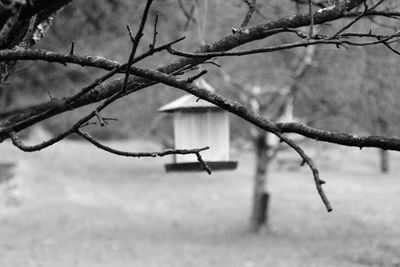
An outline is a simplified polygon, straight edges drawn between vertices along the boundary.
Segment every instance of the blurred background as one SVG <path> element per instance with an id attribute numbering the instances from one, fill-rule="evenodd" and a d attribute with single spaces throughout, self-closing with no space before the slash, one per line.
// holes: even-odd
<path id="1" fill-rule="evenodd" d="M 46 150 L 32 154 L 22 153 L 8 143 L 0 145 L 0 266 L 315 266 L 400 266 L 400 234 L 399 207 L 400 199 L 399 154 L 379 150 L 339 147 L 314 141 L 298 140 L 318 165 L 334 210 L 328 215 L 318 197 L 310 170 L 299 166 L 301 161 L 296 154 L 280 146 L 275 156 L 267 161 L 266 188 L 271 196 L 266 227 L 256 233 L 249 230 L 251 224 L 254 180 L 260 153 L 258 146 L 260 140 L 268 140 L 268 136 L 238 118 L 231 116 L 231 158 L 239 162 L 238 170 L 212 173 L 165 173 L 163 164 L 171 162 L 172 158 L 128 159 L 108 154 L 74 138 L 62 142 Z M 218 58 L 215 62 L 222 67 L 205 63 L 201 68 L 210 71 L 204 78 L 219 93 L 238 101 L 266 117 L 285 121 L 289 118 L 322 129 L 372 135 L 398 136 L 399 118 L 399 58 L 383 46 L 340 49 L 333 46 L 312 47 L 241 57 Z M 73 40 L 76 54 L 98 56 L 123 62 L 127 61 L 131 46 L 125 24 L 136 30 L 145 1 L 111 0 L 86 1 L 76 0 L 57 15 L 49 31 L 36 47 L 68 53 Z M 159 15 L 157 43 L 161 44 L 186 36 L 175 48 L 184 51 L 192 51 L 231 33 L 233 27 L 239 27 L 248 7 L 242 0 L 190 1 L 166 0 L 153 3 L 139 51 L 145 52 L 151 42 L 155 17 Z M 156 151 L 173 147 L 172 116 L 156 112 L 159 107 L 184 94 L 160 84 L 119 100 L 105 110 L 103 116 L 118 118 L 105 127 L 91 126 L 89 132 L 108 145 L 128 151 Z M 101 70 L 41 62 L 17 63 L 15 72 L 0 88 L 1 107 L 11 110 L 71 94 L 103 74 Z M 48 120 L 24 132 L 27 143 L 36 144 L 65 129 L 93 107 L 89 106 Z M 261 1 L 251 23 L 257 24 L 296 12 L 296 6 L 289 1 Z M 176 59 L 165 51 L 141 62 L 140 66 L 156 68 Z M 247 45 L 242 50 L 296 41 L 294 36 L 288 34 Z M 375 30 L 378 23 L 386 23 L 388 31 L 395 26 L 379 20 L 358 22 L 353 29 L 362 31 Z M 331 33 L 344 22 L 334 22 L 316 29 L 322 33 Z M 296 92 L 289 96 L 284 92 Z"/>

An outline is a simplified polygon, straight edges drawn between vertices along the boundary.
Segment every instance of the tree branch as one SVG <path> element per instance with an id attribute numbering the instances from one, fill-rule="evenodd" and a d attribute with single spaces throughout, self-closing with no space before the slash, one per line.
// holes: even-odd
<path id="1" fill-rule="evenodd" d="M 310 0 L 308 0 L 308 5 L 310 20 L 309 35 L 309 39 L 311 39 L 312 38 L 314 34 L 313 30 L 314 26 L 314 21 L 312 5 L 312 1 Z"/>
<path id="2" fill-rule="evenodd" d="M 40 24 L 46 20 L 55 12 L 72 1 L 73 0 L 33 0 L 31 1 L 19 1 L 15 4 L 16 1 L 8 1 L 12 6 L 8 7 L 15 11 L 11 12 L 1 13 L 2 17 L 0 19 L 0 30 L 8 31 L 8 34 L 3 36 L 0 39 L 0 49 L 11 48 L 21 42 L 24 38 L 28 29 L 29 22 L 33 16 L 37 15 L 36 25 Z M 11 18 L 17 16 L 14 16 L 17 9 L 21 10 L 20 11 L 16 22 L 6 25 Z M 24 2 L 24 4 L 20 4 Z"/>
<path id="3" fill-rule="evenodd" d="M 253 14 L 256 9 L 256 0 L 249 0 L 244 2 L 248 5 L 248 12 L 247 12 L 243 21 L 240 26 L 241 29 L 243 29 L 247 26 L 250 21 L 251 18 Z"/>
<path id="4" fill-rule="evenodd" d="M 312 1 L 308 0 L 309 10 L 307 14 L 291 16 L 236 32 L 212 44 L 205 46 L 196 53 L 187 53 L 174 50 L 170 47 L 172 43 L 154 49 L 156 30 L 154 30 L 153 43 L 150 47 L 149 51 L 135 58 L 136 51 L 140 40 L 152 0 L 148 0 L 143 14 L 141 23 L 132 44 L 132 49 L 127 63 L 123 64 L 100 58 L 76 56 L 73 52 L 65 55 L 44 51 L 37 51 L 33 54 L 28 51 L 8 51 L 4 54 L 0 54 L 0 61 L 31 59 L 44 60 L 61 63 L 72 63 L 106 69 L 111 71 L 74 95 L 60 100 L 48 102 L 10 117 L 0 123 L 0 142 L 9 137 L 15 146 L 25 151 L 36 151 L 49 146 L 63 139 L 72 133 L 76 133 L 99 148 L 118 155 L 136 157 L 152 157 L 173 154 L 195 154 L 203 169 L 211 173 L 199 152 L 208 148 L 186 150 L 169 150 L 162 152 L 146 152 L 134 153 L 121 151 L 110 148 L 98 142 L 80 129 L 83 125 L 87 125 L 93 117 L 97 116 L 101 124 L 105 124 L 99 112 L 118 99 L 128 94 L 147 87 L 156 83 L 160 83 L 180 89 L 212 103 L 240 117 L 263 130 L 275 135 L 297 152 L 302 159 L 311 169 L 318 192 L 328 211 L 332 209 L 321 186 L 324 182 L 320 179 L 318 170 L 314 163 L 300 147 L 292 140 L 283 133 L 296 133 L 317 140 L 350 146 L 365 147 L 374 147 L 390 150 L 400 151 L 400 139 L 375 136 L 360 137 L 348 134 L 331 132 L 315 129 L 302 124 L 294 123 L 277 123 L 256 114 L 242 105 L 196 85 L 192 81 L 207 72 L 204 71 L 187 79 L 181 79 L 171 75 L 186 71 L 214 57 L 219 56 L 243 55 L 289 49 L 297 47 L 324 44 L 364 46 L 382 43 L 390 48 L 391 43 L 399 40 L 399 32 L 380 38 L 372 34 L 368 37 L 378 39 L 374 41 L 360 43 L 347 40 L 337 39 L 352 37 L 342 33 L 382 2 L 382 0 L 371 9 L 365 8 L 364 12 L 343 28 L 327 39 L 320 35 L 314 38 L 313 29 L 314 25 L 346 17 L 348 12 L 365 2 L 361 0 L 336 1 L 335 5 L 312 12 Z M 33 146 L 27 146 L 17 136 L 17 132 L 45 119 L 73 108 L 100 101 L 106 100 L 87 115 L 83 117 L 68 129 L 49 140 Z M 246 51 L 232 52 L 227 51 L 244 44 L 280 33 L 304 26 L 310 26 L 307 42 L 301 42 Z M 132 64 L 163 49 L 167 49 L 173 54 L 188 57 L 155 70 L 143 69 Z M 247 25 L 254 10 L 256 1 L 252 0 L 249 10 L 242 25 Z M 124 78 L 109 82 L 104 82 L 115 74 L 121 72 L 125 73 Z M 12 32 L 2 26 L 0 33 L 10 36 Z M 292 31 L 302 38 L 302 34 L 298 31 Z M 25 15 L 23 8 L 18 17 Z M 35 3 L 44 3 L 44 0 L 36 0 Z M 9 44 L 8 40 L 6 44 L 0 43 L 0 47 Z M 15 28 L 17 24 L 13 24 L 10 28 Z M 130 77 L 131 73 L 138 77 Z M 37 14 L 33 11 L 31 15 Z"/>
<path id="5" fill-rule="evenodd" d="M 302 159 L 303 161 L 301 165 L 307 164 L 312 172 L 317 190 L 328 212 L 332 212 L 332 207 L 329 201 L 326 196 L 322 187 L 322 184 L 325 184 L 325 181 L 321 180 L 319 175 L 319 171 L 315 164 L 310 157 L 307 156 L 307 155 L 301 147 L 297 145 L 294 141 L 280 133 L 279 133 L 275 135 L 280 138 L 281 142 L 282 141 L 289 145 L 292 149 L 296 151 Z"/>
<path id="6" fill-rule="evenodd" d="M 83 66 L 93 67 L 111 71 L 118 68 L 115 73 L 125 73 L 125 69 L 128 64 L 122 64 L 116 61 L 106 59 L 102 57 L 86 56 L 81 56 L 69 53 L 70 54 L 63 54 L 51 51 L 40 49 L 18 50 L 10 50 L 6 49 L 4 50 L 0 50 L 0 61 L 29 60 L 40 60 L 50 62 L 63 64 L 64 65 L 68 63 Z M 179 42 L 186 38 L 182 37 L 180 38 L 155 48 L 151 49 L 151 48 L 146 52 L 138 56 L 132 60 L 132 64 L 136 63 L 154 54 L 162 51 L 166 49 L 170 46 Z"/>
<path id="7" fill-rule="evenodd" d="M 109 97 L 117 92 L 121 87 L 121 78 L 112 82 L 105 83 L 91 90 L 68 107 L 62 106 L 54 110 L 45 117 L 41 117 L 37 119 L 16 128 L 12 126 L 31 117 L 35 117 L 49 107 L 54 106 L 54 103 L 48 102 L 34 107 L 23 112 L 10 117 L 0 123 L 0 134 L 0 141 L 6 139 L 9 135 L 4 133 L 11 130 L 18 131 L 30 126 L 30 125 L 44 119 L 66 111 L 72 108 L 77 108 L 81 106 L 96 102 Z M 247 31 L 230 35 L 212 44 L 206 46 L 199 50 L 200 53 L 226 51 L 246 43 L 271 36 L 282 31 L 283 28 L 295 28 L 310 25 L 309 16 L 306 14 L 287 17 L 246 29 Z M 325 9 L 314 12 L 314 23 L 318 24 L 344 17 L 345 12 L 350 10 L 362 3 L 362 0 L 350 0 L 336 6 L 331 9 Z M 208 56 L 204 58 L 185 58 L 157 69 L 158 72 L 169 73 L 180 70 L 189 69 L 210 59 Z M 139 78 L 130 78 L 128 87 L 132 84 L 132 88 L 136 86 L 142 88 L 147 81 Z M 109 70 L 115 68 L 117 64 L 111 64 L 102 60 L 96 59 L 91 66 L 102 66 L 106 63 Z M 72 57 L 70 54 L 66 56 Z M 75 60 L 78 58 L 71 58 Z"/>
<path id="8" fill-rule="evenodd" d="M 136 158 L 145 157 L 162 157 L 168 155 L 175 155 L 179 154 L 182 155 L 195 154 L 199 162 L 207 173 L 210 174 L 212 173 L 211 169 L 210 169 L 201 157 L 200 152 L 209 149 L 209 147 L 205 147 L 196 149 L 171 149 L 165 150 L 161 152 L 127 152 L 114 149 L 104 145 L 99 142 L 92 137 L 87 133 L 79 129 L 77 129 L 76 133 L 86 140 L 88 141 L 97 147 L 110 153 L 122 156 L 129 157 L 138 157 Z"/>
<path id="9" fill-rule="evenodd" d="M 127 68 L 126 68 L 124 81 L 121 90 L 125 93 L 127 88 L 128 80 L 130 73 L 130 69 L 133 63 L 133 60 L 141 38 L 143 35 L 143 31 L 147 18 L 150 9 L 150 5 L 151 5 L 153 0 L 147 0 L 146 5 L 144 10 L 139 28 L 134 38 L 132 36 L 129 26 L 127 26 L 128 31 L 132 42 L 132 46 L 130 55 L 127 64 Z"/>
<path id="10" fill-rule="evenodd" d="M 353 20 L 338 31 L 329 38 L 331 39 L 335 39 L 338 35 L 344 31 L 349 28 L 362 18 L 369 12 L 367 11 L 371 11 L 373 10 L 381 4 L 381 3 L 386 0 L 380 0 L 380 1 L 373 6 L 374 7 L 368 8 L 368 7 L 365 1 L 364 2 L 364 11 L 358 16 Z"/>
<path id="11" fill-rule="evenodd" d="M 315 140 L 355 147 L 373 147 L 391 150 L 400 151 L 400 138 L 393 138 L 377 136 L 359 136 L 343 133 L 331 132 L 317 129 L 298 123 L 275 123 L 254 113 L 239 103 L 228 99 L 218 94 L 199 87 L 193 83 L 189 83 L 185 80 L 159 72 L 136 68 L 136 75 L 150 79 L 185 91 L 214 104 L 242 118 L 252 124 L 262 129 L 272 133 L 296 133 Z"/>
<path id="12" fill-rule="evenodd" d="M 396 32 L 395 34 L 389 36 L 385 36 L 385 39 L 375 41 L 367 42 L 356 42 L 345 40 L 341 40 L 323 39 L 302 41 L 297 43 L 285 44 L 274 46 L 256 49 L 247 50 L 243 51 L 223 52 L 196 53 L 191 53 L 179 51 L 172 49 L 171 47 L 167 48 L 168 52 L 174 55 L 191 58 L 217 57 L 234 56 L 242 56 L 254 54 L 273 52 L 278 51 L 291 49 L 301 47 L 305 47 L 313 45 L 322 45 L 320 44 L 329 45 L 342 46 L 346 45 L 353 46 L 367 46 L 385 43 L 391 39 L 400 37 L 400 32 Z M 371 35 L 370 37 L 375 37 Z M 337 36 L 334 37 L 337 38 Z"/>

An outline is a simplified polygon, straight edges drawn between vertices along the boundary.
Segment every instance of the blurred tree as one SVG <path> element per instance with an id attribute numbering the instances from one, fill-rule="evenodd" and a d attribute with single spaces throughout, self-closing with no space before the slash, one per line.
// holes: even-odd
<path id="1" fill-rule="evenodd" d="M 272 79 L 265 78 L 262 74 L 268 71 L 261 67 L 254 67 L 252 71 L 260 73 L 258 79 L 251 79 L 240 82 L 234 80 L 227 72 L 222 72 L 224 80 L 229 87 L 235 91 L 237 98 L 254 112 L 270 118 L 274 121 L 283 122 L 292 122 L 295 120 L 293 111 L 295 100 L 299 90 L 298 85 L 304 77 L 307 77 L 308 70 L 313 64 L 314 47 L 311 46 L 304 49 L 304 53 L 301 53 L 290 62 L 288 57 L 286 60 L 286 66 L 282 66 L 280 71 L 289 77 L 285 79 L 286 84 L 282 84 L 281 80 L 277 85 L 271 84 Z M 242 136 L 252 143 L 255 154 L 255 168 L 253 198 L 253 204 L 251 218 L 251 229 L 255 232 L 260 231 L 263 226 L 267 225 L 270 194 L 267 187 L 267 180 L 271 162 L 283 147 L 279 141 L 272 135 L 254 127 L 240 127 Z M 282 55 L 276 54 L 275 57 L 282 57 Z"/>
<path id="2" fill-rule="evenodd" d="M 310 73 L 314 79 L 305 79 L 306 83 L 302 85 L 303 89 L 300 93 L 301 103 L 299 112 L 304 116 L 308 117 L 310 125 L 331 130 L 342 130 L 351 129 L 353 133 L 392 136 L 397 136 L 400 115 L 397 100 L 400 96 L 396 86 L 399 82 L 400 77 L 396 74 L 399 70 L 397 57 L 393 57 L 389 49 L 381 48 L 366 48 L 339 54 L 334 51 L 324 50 L 317 52 L 316 58 L 317 66 L 311 68 Z M 388 154 L 386 150 L 379 150 L 381 172 L 387 172 L 389 167 L 388 162 Z M 335 62 L 326 60 L 333 55 L 337 56 Z M 342 65 L 346 64 L 347 68 L 343 70 Z M 303 105 L 304 101 L 310 105 Z"/>
<path id="3" fill-rule="evenodd" d="M 400 94 L 397 85 L 400 81 L 400 77 L 397 75 L 400 71 L 398 58 L 392 56 L 389 50 L 380 48 L 376 49 L 366 48 L 367 57 L 363 75 L 362 76 L 362 82 L 357 89 L 361 97 L 355 100 L 349 108 L 353 116 L 353 121 L 357 121 L 360 126 L 368 133 L 374 135 L 379 135 L 396 136 L 399 130 L 400 120 L 400 107 L 398 101 Z M 380 150 L 380 170 L 384 173 L 389 171 L 388 152 L 385 150 Z"/>

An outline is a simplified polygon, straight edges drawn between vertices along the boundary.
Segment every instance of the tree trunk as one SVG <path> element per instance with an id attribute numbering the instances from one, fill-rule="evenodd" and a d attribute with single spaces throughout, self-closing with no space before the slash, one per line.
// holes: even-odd
<path id="1" fill-rule="evenodd" d="M 380 153 L 379 151 L 380 157 L 380 169 L 382 173 L 388 173 L 389 171 L 389 155 L 387 150 L 380 149 Z M 388 132 L 389 126 L 389 125 L 387 121 L 383 118 L 379 116 L 377 120 L 377 125 L 379 130 L 379 134 L 388 135 L 389 135 L 389 130 Z"/>
<path id="2" fill-rule="evenodd" d="M 389 155 L 387 150 L 380 149 L 380 168 L 382 173 L 388 173 L 389 171 Z"/>
<path id="3" fill-rule="evenodd" d="M 268 143 L 266 139 L 266 132 L 262 133 L 259 133 L 254 142 L 256 154 L 256 167 L 254 181 L 253 206 L 252 210 L 251 223 L 251 230 L 254 232 L 259 232 L 263 226 L 267 225 L 268 219 L 268 213 L 269 195 L 266 189 L 267 177 L 268 170 L 269 164 L 269 147 Z"/>

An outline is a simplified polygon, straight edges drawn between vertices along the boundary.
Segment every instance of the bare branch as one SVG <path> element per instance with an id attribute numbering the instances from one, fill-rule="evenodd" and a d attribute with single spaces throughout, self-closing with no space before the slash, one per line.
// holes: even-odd
<path id="1" fill-rule="evenodd" d="M 310 40 L 312 38 L 314 34 L 313 31 L 314 25 L 314 21 L 312 5 L 312 1 L 310 0 L 308 0 L 308 4 L 310 20 L 309 35 Z"/>
<path id="2" fill-rule="evenodd" d="M 95 115 L 99 122 L 101 127 L 104 127 L 106 124 L 103 118 L 97 110 L 95 110 Z"/>
<path id="3" fill-rule="evenodd" d="M 75 43 L 73 40 L 71 43 L 70 51 L 69 55 L 74 55 L 74 51 Z"/>
<path id="4" fill-rule="evenodd" d="M 303 166 L 305 162 L 308 165 L 312 172 L 317 190 L 328 212 L 332 212 L 332 207 L 323 190 L 322 185 L 326 182 L 322 180 L 321 180 L 319 175 L 319 171 L 315 164 L 310 157 L 307 156 L 307 155 L 301 147 L 297 145 L 294 141 L 280 133 L 276 133 L 277 137 L 279 137 L 281 141 L 285 142 L 287 144 L 297 152 L 302 159 L 302 164 Z"/>
<path id="5" fill-rule="evenodd" d="M 363 148 L 366 147 L 375 147 L 390 150 L 400 151 L 400 139 L 396 138 L 383 137 L 379 136 L 357 136 L 352 134 L 331 132 L 317 129 L 309 127 L 305 125 L 297 123 L 278 123 L 277 125 L 282 133 L 288 132 L 292 133 L 296 133 L 316 140 L 348 146 Z"/>
<path id="6" fill-rule="evenodd" d="M 205 70 L 203 70 L 197 74 L 193 76 L 188 78 L 187 81 L 189 83 L 191 83 L 207 73 L 209 71 Z"/>
<path id="7" fill-rule="evenodd" d="M 244 29 L 248 24 L 253 14 L 256 9 L 256 0 L 247 0 L 249 1 L 244 1 L 248 6 L 248 12 L 247 12 L 243 21 L 240 26 L 241 29 Z"/>
<path id="8" fill-rule="evenodd" d="M 127 68 L 125 73 L 125 77 L 123 85 L 121 89 L 124 93 L 126 90 L 130 73 L 130 67 L 132 66 L 134 57 L 139 44 L 140 40 L 143 35 L 143 31 L 147 18 L 150 8 L 150 6 L 153 0 L 147 0 L 145 8 L 143 13 L 141 22 L 138 30 L 134 38 L 132 36 L 129 26 L 127 26 L 128 31 L 133 44 L 132 45 L 131 53 L 130 54 L 127 64 Z"/>
<path id="9" fill-rule="evenodd" d="M 161 73 L 147 71 L 146 75 L 142 74 L 144 76 L 152 76 L 152 79 L 157 80 L 162 83 L 181 89 L 217 105 L 224 109 L 237 115 L 266 131 L 270 132 L 274 134 L 291 147 L 298 153 L 311 169 L 315 180 L 318 191 L 328 211 L 333 210 L 325 195 L 321 186 L 322 182 L 319 178 L 319 172 L 312 161 L 299 146 L 298 146 L 290 139 L 284 136 L 278 128 L 276 123 L 270 121 L 250 111 L 240 104 L 222 97 L 215 93 L 211 92 L 185 80 L 183 80 Z M 400 146 L 400 138 L 398 142 Z"/>
<path id="10" fill-rule="evenodd" d="M 255 125 L 265 130 L 273 133 L 277 131 L 284 133 L 285 132 L 293 132 L 310 138 L 337 144 L 360 147 L 375 147 L 390 150 L 400 151 L 400 140 L 396 138 L 392 138 L 369 136 L 360 137 L 342 133 L 334 133 L 311 128 L 301 124 L 293 123 L 279 123 L 275 124 L 249 111 L 243 106 L 233 101 L 229 100 L 214 93 L 209 92 L 200 88 L 193 84 L 188 84 L 186 80 L 182 80 L 172 76 L 156 71 L 151 71 L 133 66 L 132 70 L 136 75 L 172 86 L 186 91 L 215 104 L 228 111 L 233 113 Z M 5 128 L 0 131 L 0 134 L 5 131 L 10 131 L 14 128 Z"/>
<path id="11" fill-rule="evenodd" d="M 182 155 L 195 154 L 199 162 L 207 173 L 210 174 L 212 173 L 211 169 L 210 169 L 201 157 L 200 152 L 209 149 L 209 147 L 205 147 L 196 149 L 170 149 L 160 152 L 127 152 L 114 149 L 104 145 L 99 142 L 92 137 L 87 133 L 79 129 L 77 129 L 76 133 L 97 147 L 110 153 L 122 156 L 129 157 L 135 157 L 139 158 L 144 157 L 162 157 L 168 155 L 175 155 L 179 154 Z"/>
<path id="12" fill-rule="evenodd" d="M 320 44 L 328 45 L 345 46 L 343 45 L 356 46 L 368 46 L 372 45 L 381 44 L 390 40 L 396 38 L 400 37 L 400 33 L 398 32 L 394 34 L 386 37 L 384 39 L 375 41 L 367 42 L 356 42 L 345 40 L 337 40 L 327 39 L 329 40 L 322 39 L 306 41 L 299 42 L 268 47 L 256 49 L 247 50 L 243 51 L 223 52 L 196 53 L 190 53 L 186 52 L 178 51 L 170 47 L 167 49 L 169 53 L 179 56 L 191 58 L 207 58 L 227 56 L 242 56 L 261 53 L 265 53 L 278 51 L 291 49 L 299 47 L 305 47 L 313 45 L 322 45 Z"/>
<path id="13" fill-rule="evenodd" d="M 48 147 L 62 140 L 68 136 L 76 131 L 81 126 L 86 123 L 100 111 L 120 97 L 118 93 L 112 97 L 108 99 L 99 106 L 93 111 L 87 115 L 82 118 L 71 127 L 54 137 L 48 140 L 36 145 L 30 146 L 25 145 L 18 137 L 12 127 L 10 130 L 6 129 L 1 129 L 4 131 L 9 132 L 9 137 L 11 138 L 14 145 L 23 151 L 28 152 L 38 151 Z M 27 123 L 31 123 L 31 121 L 23 121 L 19 124 Z M 31 120 L 35 120 L 37 118 L 32 116 Z M 18 124 L 13 127 L 17 128 Z M 37 115 L 40 116 L 41 114 Z"/>
<path id="14" fill-rule="evenodd" d="M 212 172 L 212 170 L 211 169 L 202 158 L 199 152 L 196 153 L 197 159 L 201 165 L 204 171 L 205 170 L 210 176 Z"/>
<path id="15" fill-rule="evenodd" d="M 349 28 L 366 15 L 368 12 L 369 11 L 373 10 L 383 2 L 386 0 L 380 0 L 380 1 L 373 6 L 374 7 L 368 8 L 368 7 L 365 1 L 364 2 L 364 11 L 352 21 L 341 29 L 334 34 L 332 36 L 330 39 L 335 39 L 338 35 L 344 31 Z"/>
<path id="16" fill-rule="evenodd" d="M 49 106 L 54 106 L 55 104 L 51 102 L 41 104 L 23 112 L 12 116 L 0 123 L 1 128 L 0 135 L 0 142 L 8 137 L 8 132 L 12 130 L 18 131 L 44 119 L 66 111 L 70 108 L 75 108 L 102 100 L 107 98 L 114 94 L 121 89 L 121 79 L 115 81 L 100 85 L 78 99 L 68 107 L 62 105 L 45 116 L 38 116 L 43 110 L 47 110 Z M 216 51 L 226 51 L 246 43 L 271 36 L 282 31 L 282 24 L 287 28 L 295 28 L 309 25 L 309 15 L 295 15 L 249 28 L 243 33 L 230 35 L 210 45 L 201 48 L 200 53 Z M 344 17 L 345 12 L 350 10 L 362 3 L 362 0 L 349 0 L 330 9 L 319 10 L 314 13 L 314 23 L 318 24 Z M 191 58 L 183 59 L 160 68 L 156 71 L 170 73 L 180 70 L 190 69 L 192 67 L 210 59 L 208 56 L 204 58 Z M 144 82 L 150 84 L 147 80 L 131 78 L 129 82 L 132 86 L 132 91 L 136 88 L 144 88 Z M 93 66 L 97 64 L 103 67 L 105 62 L 97 59 L 95 64 L 83 62 Z M 20 123 L 28 118 L 35 118 L 28 122 Z M 108 65 L 108 69 L 111 70 L 117 65 L 112 64 L 112 66 Z M 14 126 L 18 124 L 18 128 Z"/>
<path id="17" fill-rule="evenodd" d="M 44 141 L 36 145 L 30 146 L 26 145 L 22 142 L 14 131 L 13 131 L 9 133 L 9 137 L 11 138 L 13 145 L 20 149 L 21 150 L 26 152 L 30 152 L 39 151 L 52 145 L 60 141 L 72 133 L 74 132 L 72 131 L 67 131 L 61 134 L 60 134 L 55 137 L 48 140 L 49 141 Z"/>
<path id="18" fill-rule="evenodd" d="M 244 106 L 198 86 L 192 82 L 207 72 L 205 70 L 187 79 L 179 79 L 173 75 L 193 70 L 197 66 L 217 56 L 237 56 L 268 52 L 322 44 L 327 45 L 332 44 L 338 46 L 361 46 L 383 44 L 397 54 L 399 52 L 390 45 L 400 40 L 400 32 L 386 36 L 371 34 L 362 36 L 377 39 L 367 42 L 353 42 L 351 37 L 360 37 L 361 35 L 342 34 L 361 18 L 370 14 L 383 0 L 371 8 L 365 6 L 365 10 L 353 20 L 330 37 L 314 34 L 313 25 L 347 17 L 348 12 L 366 1 L 362 0 L 335 1 L 335 5 L 315 11 L 311 0 L 307 0 L 309 9 L 307 14 L 292 16 L 249 28 L 244 31 L 239 31 L 212 44 L 203 47 L 196 53 L 189 53 L 177 51 L 171 48 L 171 44 L 155 48 L 157 29 L 157 17 L 154 25 L 153 40 L 149 47 L 149 51 L 135 58 L 152 0 L 147 0 L 140 26 L 134 38 L 128 28 L 132 43 L 131 53 L 126 64 L 93 57 L 81 57 L 74 54 L 73 43 L 69 54 L 65 55 L 44 51 L 8 51 L 4 54 L 0 53 L 0 61 L 37 59 L 50 61 L 64 64 L 71 63 L 102 68 L 110 71 L 72 96 L 59 99 L 55 99 L 9 118 L 0 123 L 0 142 L 10 137 L 14 145 L 25 151 L 36 151 L 49 146 L 63 139 L 73 133 L 77 133 L 91 143 L 102 149 L 115 154 L 134 157 L 152 157 L 170 154 L 195 154 L 203 169 L 210 173 L 212 172 L 202 158 L 199 152 L 207 148 L 187 150 L 169 150 L 162 152 L 147 152 L 133 153 L 116 150 L 103 145 L 79 129 L 91 123 L 91 119 L 95 116 L 102 127 L 106 124 L 105 119 L 99 114 L 104 108 L 127 94 L 137 91 L 157 83 L 162 83 L 185 91 L 210 102 L 240 117 L 263 130 L 274 134 L 298 153 L 304 163 L 308 165 L 312 172 L 317 189 L 328 211 L 332 209 L 321 186 L 324 182 L 320 179 L 318 170 L 314 163 L 300 147 L 291 139 L 286 137 L 284 133 L 292 132 L 314 139 L 343 145 L 363 147 L 376 147 L 384 149 L 400 151 L 400 139 L 372 136 L 361 137 L 340 133 L 334 133 L 311 128 L 303 124 L 291 123 L 276 123 L 252 112 Z M 73 125 L 63 132 L 49 140 L 33 146 L 26 146 L 15 133 L 38 122 L 73 108 L 96 102 L 105 100 L 91 112 L 80 119 Z M 305 41 L 245 51 L 228 52 L 229 50 L 249 42 L 269 37 L 282 32 L 294 32 Z M 135 66 L 134 63 L 164 49 L 175 55 L 186 57 L 178 61 L 155 70 L 146 69 Z M 248 0 L 249 10 L 241 26 L 242 29 L 247 26 L 256 7 L 256 0 Z M 125 74 L 123 78 L 114 81 L 104 82 L 115 74 L 121 72 Z M 310 26 L 308 36 L 295 28 Z M 299 67 L 299 71 L 295 73 L 295 77 L 300 77 L 304 71 Z M 1 27 L 0 34 L 7 35 L 1 32 L 6 31 L 7 27 Z M 130 77 L 131 73 L 137 77 Z"/>
<path id="19" fill-rule="evenodd" d="M 153 40 L 152 42 L 149 46 L 150 50 L 154 49 L 155 47 L 157 37 L 158 33 L 157 28 L 158 23 L 158 19 L 159 15 L 157 14 L 155 18 L 153 33 Z"/>
<path id="20" fill-rule="evenodd" d="M 21 12 L 22 6 L 19 5 L 15 7 L 15 8 L 13 11 L 13 15 L 9 17 L 5 24 L 1 29 L 0 32 L 0 47 L 3 47 L 6 43 L 12 31 L 19 22 L 19 16 Z"/>
<path id="21" fill-rule="evenodd" d="M 387 42 L 383 42 L 383 46 L 384 45 L 391 51 L 398 55 L 400 55 L 400 51 L 394 48 L 389 44 Z"/>
<path id="22" fill-rule="evenodd" d="M 49 102 L 31 108 L 31 110 L 25 111 L 20 115 L 15 115 L 19 120 L 14 122 L 14 118 L 8 119 L 8 125 L 3 123 L 3 128 L 0 128 L 0 142 L 8 138 L 11 131 L 19 131 L 28 127 L 36 123 L 60 113 L 64 112 L 72 108 L 76 105 L 75 103 L 67 104 L 71 98 L 66 98 L 62 99 L 53 99 Z M 92 112 L 86 116 L 81 118 L 71 129 L 65 131 L 63 134 L 69 135 L 71 130 L 77 129 L 82 125 L 86 124 L 86 122 L 94 116 L 96 111 L 98 112 L 121 97 L 156 84 L 157 82 L 145 79 L 140 82 L 131 82 L 126 93 L 121 92 L 120 87 L 123 81 L 120 79 L 109 84 L 113 86 L 114 90 L 103 92 L 108 98 Z M 184 66 L 184 67 L 173 72 L 169 75 L 175 75 L 180 74 L 188 67 Z M 91 92 L 88 97 L 98 96 L 99 92 Z"/>
<path id="23" fill-rule="evenodd" d="M 342 133 L 330 132 L 309 127 L 299 123 L 274 123 L 256 114 L 249 110 L 241 104 L 223 97 L 218 94 L 199 87 L 193 83 L 189 83 L 185 80 L 162 73 L 157 71 L 153 71 L 142 69 L 136 67 L 136 75 L 154 80 L 185 91 L 214 104 L 240 117 L 258 127 L 272 133 L 280 132 L 281 133 L 297 133 L 306 137 L 317 140 L 322 141 L 349 146 L 360 147 L 373 147 L 391 150 L 400 151 L 400 139 L 377 136 L 358 136 Z"/>
<path id="24" fill-rule="evenodd" d="M 365 12 L 365 10 L 362 12 L 359 11 L 347 12 L 345 16 L 348 17 L 357 17 L 361 15 L 362 14 L 364 14 L 364 17 L 369 17 L 380 16 L 390 18 L 397 19 L 400 17 L 400 13 L 399 11 L 391 10 L 369 10 Z"/>
<path id="25" fill-rule="evenodd" d="M 128 25 L 126 26 L 131 40 L 133 44 L 132 45 L 132 46 L 129 58 L 127 64 L 126 63 L 127 67 L 126 68 L 124 81 L 121 90 L 122 92 L 126 92 L 126 90 L 130 73 L 130 69 L 132 65 L 134 57 L 137 47 L 139 43 L 139 40 L 136 39 L 140 39 L 142 35 L 141 32 L 139 35 L 137 34 L 135 38 L 133 37 L 129 26 Z M 139 34 L 140 28 L 138 32 Z"/>
<path id="26" fill-rule="evenodd" d="M 100 57 L 80 56 L 69 54 L 64 55 L 49 51 L 43 50 L 0 50 L 0 61 L 19 60 L 42 60 L 50 62 L 56 62 L 66 64 L 66 62 L 71 63 L 78 64 L 82 66 L 90 66 L 100 68 L 107 70 L 111 70 L 110 72 L 102 76 L 89 85 L 83 88 L 79 92 L 72 96 L 63 100 L 64 102 L 58 99 L 57 101 L 53 100 L 40 106 L 35 106 L 27 107 L 24 109 L 18 108 L 14 110 L 5 111 L 0 114 L 0 117 L 5 117 L 31 109 L 45 111 L 41 115 L 42 118 L 46 118 L 50 114 L 54 113 L 58 109 L 64 108 L 62 109 L 69 110 L 68 106 L 96 87 L 116 74 L 123 72 L 127 65 L 128 64 L 123 64 Z M 163 50 L 173 43 L 176 43 L 184 39 L 184 37 L 181 38 L 166 44 L 149 50 L 131 61 L 133 63 L 137 62 L 155 53 Z M 38 116 L 33 119 L 37 120 Z"/>
<path id="27" fill-rule="evenodd" d="M 106 59 L 102 57 L 86 56 L 80 56 L 73 54 L 61 54 L 56 52 L 45 50 L 40 49 L 20 50 L 0 50 L 0 61 L 29 60 L 43 60 L 43 61 L 59 63 L 64 65 L 68 63 L 75 64 L 82 66 L 86 66 L 98 68 L 106 70 L 113 70 L 118 67 L 118 71 L 115 73 L 124 73 L 126 68 L 127 64 L 122 64 L 118 62 L 111 60 Z M 146 52 L 138 56 L 132 60 L 132 64 L 136 63 L 156 53 L 160 52 L 164 50 L 168 47 L 181 41 L 185 39 L 185 36 L 178 39 L 165 44 L 160 46 L 153 49 L 150 49 Z"/>

